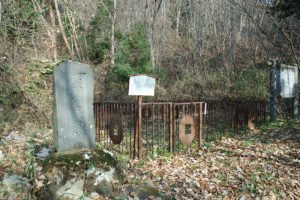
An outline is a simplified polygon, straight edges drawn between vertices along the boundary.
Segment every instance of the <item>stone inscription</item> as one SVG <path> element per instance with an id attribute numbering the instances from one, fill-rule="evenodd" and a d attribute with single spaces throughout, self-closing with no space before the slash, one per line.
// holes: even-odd
<path id="1" fill-rule="evenodd" d="M 89 66 L 77 62 L 67 61 L 58 66 L 54 71 L 54 96 L 55 94 L 54 103 L 54 138 L 56 147 L 59 152 L 71 151 L 86 148 L 90 149 L 94 147 L 95 135 L 93 113 L 93 71 Z"/>

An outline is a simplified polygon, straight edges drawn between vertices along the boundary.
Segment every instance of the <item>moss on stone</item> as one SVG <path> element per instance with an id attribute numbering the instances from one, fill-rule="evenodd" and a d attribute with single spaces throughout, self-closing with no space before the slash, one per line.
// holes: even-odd
<path id="1" fill-rule="evenodd" d="M 44 173 L 54 166 L 65 166 L 70 169 L 70 168 L 75 169 L 79 167 L 79 165 L 81 169 L 83 168 L 87 169 L 91 166 L 101 169 L 105 171 L 109 170 L 109 167 L 116 167 L 117 163 L 117 161 L 114 157 L 100 149 L 96 149 L 93 151 L 87 150 L 70 152 L 66 153 L 52 153 L 42 164 Z M 86 154 L 90 157 L 89 159 L 85 159 L 84 155 Z M 77 163 L 80 162 L 80 164 Z"/>
<path id="2" fill-rule="evenodd" d="M 158 189 L 153 186 L 147 185 L 148 184 L 141 186 L 138 191 L 139 196 L 142 198 L 144 198 L 149 196 L 153 196 L 157 197 L 160 196 Z"/>
<path id="3" fill-rule="evenodd" d="M 101 192 L 97 190 L 102 187 L 107 186 L 105 191 L 111 191 L 112 186 L 110 182 L 105 185 L 105 181 L 100 184 L 95 186 L 94 184 L 97 178 L 102 174 L 108 173 L 113 169 L 115 173 L 113 176 L 114 180 L 115 178 L 122 182 L 124 178 L 120 167 L 115 157 L 108 152 L 104 150 L 97 148 L 93 150 L 85 150 L 73 152 L 65 153 L 52 153 L 46 160 L 42 162 L 42 170 L 50 184 L 44 189 L 47 194 L 40 194 L 41 196 L 53 195 L 55 196 L 58 190 L 69 182 L 84 181 L 83 191 L 87 194 L 94 191 Z M 102 191 L 104 195 L 106 193 Z"/>

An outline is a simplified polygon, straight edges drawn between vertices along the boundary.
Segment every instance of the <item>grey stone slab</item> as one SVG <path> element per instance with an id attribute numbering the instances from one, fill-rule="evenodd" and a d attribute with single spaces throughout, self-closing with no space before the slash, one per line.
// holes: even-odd
<path id="1" fill-rule="evenodd" d="M 93 70 L 88 65 L 72 61 L 66 61 L 58 65 L 54 70 L 53 79 L 54 97 L 53 124 L 54 140 L 57 151 L 62 152 L 73 151 L 83 149 L 93 149 L 95 141 L 95 133 L 93 109 Z"/>

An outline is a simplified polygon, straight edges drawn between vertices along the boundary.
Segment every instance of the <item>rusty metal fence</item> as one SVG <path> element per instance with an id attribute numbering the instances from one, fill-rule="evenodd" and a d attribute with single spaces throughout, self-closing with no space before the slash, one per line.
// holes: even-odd
<path id="1" fill-rule="evenodd" d="M 94 103 L 94 110 L 96 126 L 97 140 L 104 148 L 113 150 L 118 152 L 122 152 L 134 157 L 137 156 L 140 158 L 146 156 L 156 157 L 168 153 L 177 153 L 182 151 L 187 151 L 192 148 L 200 148 L 205 143 L 225 137 L 235 136 L 242 133 L 247 129 L 252 129 L 266 122 L 267 115 L 266 110 L 267 102 L 230 102 L 210 101 L 208 102 L 185 102 L 181 103 L 165 102 L 150 102 L 134 103 L 130 102 L 126 103 L 122 102 L 100 102 Z"/>

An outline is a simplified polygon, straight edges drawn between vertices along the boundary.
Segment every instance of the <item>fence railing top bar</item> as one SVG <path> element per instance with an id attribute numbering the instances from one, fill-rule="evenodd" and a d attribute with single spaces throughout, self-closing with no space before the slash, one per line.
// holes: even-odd
<path id="1" fill-rule="evenodd" d="M 142 102 L 142 105 L 168 105 L 172 104 L 172 102 Z"/>
<path id="2" fill-rule="evenodd" d="M 197 104 L 201 104 L 206 102 L 187 102 L 185 103 L 174 103 L 175 106 L 180 105 L 186 105 Z"/>
<path id="3" fill-rule="evenodd" d="M 110 101 L 97 101 L 99 102 L 94 102 L 94 104 L 101 104 L 105 103 L 112 104 L 136 104 L 136 102 L 124 102 Z"/>
<path id="4" fill-rule="evenodd" d="M 165 104 L 170 105 L 168 104 L 179 105 L 183 105 L 198 104 L 202 103 L 215 104 L 241 104 L 258 103 L 269 103 L 265 101 L 229 101 L 208 101 L 190 102 L 177 102 L 167 101 L 165 102 L 142 102 L 142 105 L 161 105 Z M 138 103 L 136 102 L 128 102 L 110 101 L 96 101 L 98 102 L 94 102 L 94 104 L 105 104 L 103 103 L 110 104 L 128 104 L 135 105 Z"/>

